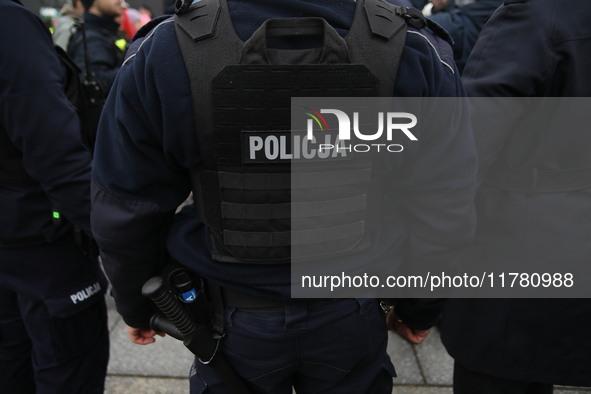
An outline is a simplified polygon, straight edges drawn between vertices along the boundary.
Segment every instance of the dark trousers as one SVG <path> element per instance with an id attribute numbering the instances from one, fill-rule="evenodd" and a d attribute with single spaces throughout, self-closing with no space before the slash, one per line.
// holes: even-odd
<path id="1" fill-rule="evenodd" d="M 470 371 L 456 361 L 454 367 L 454 375 L 453 386 L 454 394 L 549 394 L 553 393 L 553 384 L 548 384 L 527 382 L 505 379 L 482 373 Z"/>
<path id="2" fill-rule="evenodd" d="M 0 248 L 0 393 L 5 394 L 99 394 L 104 392 L 104 383 L 109 354 L 109 341 L 104 293 L 106 282 L 96 261 L 92 262 L 77 252 L 67 238 L 54 243 L 22 248 Z M 103 289 L 94 293 L 88 290 L 99 288 Z"/>
<path id="3" fill-rule="evenodd" d="M 349 299 L 328 304 L 308 307 L 304 304 L 285 306 L 285 312 L 256 313 L 226 308 L 226 336 L 222 341 L 223 353 L 236 370 L 247 382 L 253 393 L 282 394 L 292 394 L 292 385 L 299 394 L 323 393 L 328 394 L 391 394 L 395 372 L 386 351 L 387 333 L 384 314 L 375 299 Z M 229 390 L 209 368 L 196 360 L 191 372 L 191 394 L 231 394 Z"/>

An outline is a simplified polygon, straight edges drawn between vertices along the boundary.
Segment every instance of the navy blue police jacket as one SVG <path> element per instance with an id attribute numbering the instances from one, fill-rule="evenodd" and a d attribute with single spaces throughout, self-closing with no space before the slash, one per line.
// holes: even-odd
<path id="1" fill-rule="evenodd" d="M 479 34 L 487 19 L 503 2 L 502 0 L 476 0 L 472 3 L 459 7 L 455 4 L 455 0 L 451 0 L 441 9 L 431 14 L 429 18 L 445 28 L 454 40 L 453 49 L 455 62 L 461 74 L 463 71 L 467 60 L 475 44 Z"/>
<path id="2" fill-rule="evenodd" d="M 0 186 L 0 239 L 11 239 L 41 235 L 49 243 L 71 229 L 73 224 L 83 230 L 90 236 L 90 179 L 91 157 L 80 141 L 80 129 L 77 115 L 70 106 L 63 91 L 65 75 L 54 49 L 50 32 L 41 20 L 22 6 L 10 0 L 0 0 L 0 132 L 6 132 L 9 139 L 22 154 L 24 167 L 35 183 L 21 186 L 11 185 Z M 59 227 L 52 223 L 52 207 L 60 212 L 66 220 Z M 31 60 L 15 62 L 11 59 L 23 58 Z"/>
<path id="3" fill-rule="evenodd" d="M 115 44 L 121 37 L 119 29 L 119 24 L 111 18 L 104 16 L 100 16 L 85 12 L 84 15 L 84 24 L 86 32 L 87 50 L 90 71 L 94 74 L 96 79 L 99 83 L 106 97 L 115 79 L 116 75 L 123 60 L 124 52 Z M 86 66 L 84 55 L 83 37 L 80 30 L 72 36 L 68 45 L 68 53 L 83 72 L 86 72 Z"/>
<path id="4" fill-rule="evenodd" d="M 267 298 L 290 300 L 290 265 L 231 264 L 212 261 L 207 230 L 189 205 L 175 215 L 175 211 L 191 192 L 187 169 L 203 167 L 194 123 L 189 81 L 175 33 L 173 20 L 169 19 L 150 32 L 138 49 L 122 66 L 107 101 L 99 127 L 91 189 L 93 204 L 91 221 L 95 237 L 102 250 L 104 266 L 112 284 L 119 311 L 128 325 L 136 327 L 147 326 L 153 308 L 141 292 L 142 283 L 156 274 L 169 255 L 207 279 L 234 290 Z M 412 167 L 411 174 L 405 177 L 395 170 L 389 186 L 396 191 L 397 202 L 405 211 L 411 222 L 405 223 L 400 219 L 377 228 L 368 256 L 396 268 L 405 259 L 430 259 L 446 261 L 471 240 L 475 226 L 472 201 L 476 170 L 476 159 L 471 130 L 450 127 L 423 135 L 420 149 L 404 164 Z M 413 97 L 455 97 L 466 95 L 459 74 L 455 68 L 449 43 L 425 30 L 409 29 L 393 95 Z M 347 34 L 357 4 L 353 1 L 268 1 L 228 2 L 234 27 L 241 40 L 246 41 L 264 21 L 271 18 L 321 16 L 342 35 Z M 408 299 L 397 304 L 399 315 L 415 328 L 426 328 L 434 324 L 439 306 L 438 301 L 419 301 Z M 402 253 L 403 245 L 409 245 L 407 255 Z"/>
<path id="5" fill-rule="evenodd" d="M 591 169 L 591 135 L 586 127 L 569 127 L 566 119 L 558 119 L 559 124 L 544 130 L 520 126 L 519 120 L 529 115 L 528 107 L 513 106 L 509 112 L 499 105 L 498 110 L 487 106 L 490 118 L 508 119 L 504 125 L 474 121 L 474 134 L 479 160 L 479 178 L 482 182 L 476 197 L 478 227 L 474 241 L 462 255 L 457 263 L 500 259 L 518 269 L 530 273 L 563 272 L 565 266 L 588 266 L 591 256 L 591 189 L 588 184 L 549 192 L 536 192 L 529 182 L 526 192 L 492 182 L 490 177 L 497 166 L 526 173 L 550 171 L 561 174 L 564 181 L 569 181 L 568 170 Z M 544 299 L 452 299 L 447 303 L 442 322 L 442 340 L 450 355 L 469 370 L 512 380 L 579 386 L 591 386 L 591 341 L 587 332 L 591 321 L 591 299 Z M 463 79 L 469 96 L 541 98 L 552 97 L 591 98 L 591 35 L 591 3 L 587 0 L 506 0 L 485 25 L 464 70 Z M 573 111 L 588 111 L 581 106 Z"/>

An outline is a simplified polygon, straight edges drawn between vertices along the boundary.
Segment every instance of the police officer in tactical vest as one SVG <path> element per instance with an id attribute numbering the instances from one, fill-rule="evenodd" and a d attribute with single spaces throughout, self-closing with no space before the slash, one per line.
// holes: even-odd
<path id="1" fill-rule="evenodd" d="M 103 393 L 109 351 L 109 343 L 104 295 L 108 283 L 98 264 L 96 244 L 93 252 L 90 225 L 90 154 L 81 143 L 79 122 L 64 93 L 65 75 L 54 49 L 50 32 L 41 20 L 15 0 L 0 0 L 0 392 L 9 394 L 40 393 Z"/>
<path id="2" fill-rule="evenodd" d="M 292 299 L 290 265 L 295 244 L 331 263 L 353 265 L 354 269 L 377 262 L 393 267 L 432 260 L 447 261 L 468 242 L 474 229 L 472 192 L 475 182 L 475 152 L 470 129 L 457 129 L 454 124 L 439 124 L 436 130 L 421 129 L 420 144 L 409 145 L 408 153 L 393 157 L 386 172 L 352 167 L 348 177 L 331 177 L 328 173 L 309 172 L 306 177 L 290 173 L 289 154 L 273 150 L 286 138 L 297 139 L 290 131 L 290 101 L 292 96 L 391 97 L 457 97 L 465 95 L 446 36 L 414 10 L 379 0 L 302 2 L 298 0 L 258 2 L 205 0 L 177 3 L 177 16 L 161 19 L 138 33 L 105 106 L 96 146 L 92 190 L 93 214 L 91 219 L 117 304 L 133 342 L 144 345 L 154 342 L 154 304 L 142 294 L 142 285 L 152 277 L 162 275 L 165 287 L 193 297 L 189 288 L 202 280 L 213 305 L 215 335 L 220 338 L 213 350 L 222 355 L 242 380 L 247 391 L 236 392 L 287 393 L 293 391 L 315 393 L 391 393 L 395 371 L 386 350 L 387 323 L 377 298 Z M 441 300 L 396 299 L 388 321 L 403 336 L 416 344 L 425 338 L 439 316 Z M 308 217 L 315 222 L 332 206 L 321 197 L 337 188 L 363 183 L 367 192 L 353 192 L 349 200 L 337 196 L 334 205 L 344 207 L 317 228 L 293 229 L 291 192 L 295 182 L 314 190 L 318 197 L 306 206 L 318 208 Z M 202 356 L 191 369 L 191 393 L 228 393 L 233 391 Z M 354 221 L 350 218 L 364 214 L 369 203 L 381 203 L 393 200 L 403 213 Z M 160 273 L 172 258 L 186 270 L 187 279 L 168 283 L 169 274 Z M 157 298 L 166 292 L 143 288 L 176 323 L 182 320 Z M 192 191 L 195 203 L 174 212 Z M 467 119 L 467 112 L 458 106 L 455 119 Z M 354 259 L 340 252 L 352 245 Z M 186 342 L 193 331 L 179 327 Z"/>

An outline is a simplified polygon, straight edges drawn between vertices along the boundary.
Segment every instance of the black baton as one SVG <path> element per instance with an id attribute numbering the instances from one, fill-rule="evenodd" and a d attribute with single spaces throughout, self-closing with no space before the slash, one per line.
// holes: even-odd
<path id="1" fill-rule="evenodd" d="M 220 338 L 213 337 L 209 324 L 193 321 L 182 305 L 168 290 L 165 286 L 162 277 L 156 276 L 147 281 L 142 288 L 142 294 L 152 299 L 164 316 L 160 315 L 153 316 L 151 320 L 151 328 L 158 332 L 163 332 L 183 341 L 184 345 L 204 364 L 210 366 L 227 385 L 237 394 L 252 394 L 243 380 L 218 350 Z"/>

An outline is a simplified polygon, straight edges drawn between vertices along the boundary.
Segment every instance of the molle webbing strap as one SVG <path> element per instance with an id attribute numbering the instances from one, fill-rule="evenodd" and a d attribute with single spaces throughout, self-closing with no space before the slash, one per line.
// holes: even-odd
<path id="1" fill-rule="evenodd" d="M 222 217 L 232 219 L 248 219 L 257 220 L 276 219 L 326 216 L 343 214 L 366 209 L 367 205 L 367 195 L 363 195 L 340 199 L 311 202 L 290 203 L 278 204 L 242 204 L 222 202 Z"/>
<path id="2" fill-rule="evenodd" d="M 292 188 L 297 189 L 342 186 L 347 185 L 369 182 L 372 170 L 364 168 L 358 169 L 296 173 L 235 173 L 219 172 L 220 187 L 230 189 L 265 190 L 290 189 Z"/>
<path id="3" fill-rule="evenodd" d="M 291 177 L 289 173 L 231 173 L 220 171 L 219 176 L 220 188 L 231 189 L 262 190 L 290 189 L 291 181 Z"/>
<path id="4" fill-rule="evenodd" d="M 335 215 L 339 215 L 367 209 L 367 194 L 362 194 L 362 195 L 338 199 L 313 202 L 308 202 L 292 203 L 292 218 L 313 217 L 317 217 Z"/>
<path id="5" fill-rule="evenodd" d="M 326 228 L 296 231 L 276 232 L 244 232 L 228 230 L 223 230 L 225 244 L 231 246 L 258 247 L 264 247 L 266 248 L 280 246 L 301 245 L 318 244 L 350 238 L 363 236 L 364 232 L 365 222 L 361 221 L 344 225 Z"/>
<path id="6" fill-rule="evenodd" d="M 207 170 L 190 172 L 196 208 L 202 210 L 198 213 L 201 220 L 207 225 L 215 229 L 222 229 L 221 219 L 249 219 L 256 220 L 305 217 L 314 212 L 321 216 L 344 214 L 365 209 L 367 205 L 367 194 L 322 201 L 293 204 L 289 202 L 269 204 L 247 204 L 222 201 L 219 190 L 234 189 L 241 191 L 271 191 L 297 189 L 318 189 L 322 195 L 322 189 L 342 186 L 363 185 L 370 183 L 371 169 L 361 169 L 299 173 L 230 173 Z"/>
<path id="7" fill-rule="evenodd" d="M 222 202 L 222 217 L 230 219 L 251 219 L 256 220 L 279 219 L 291 218 L 291 203 L 269 204 L 246 204 Z"/>
<path id="8" fill-rule="evenodd" d="M 292 186 L 298 189 L 313 188 L 328 187 L 332 187 L 365 183 L 369 183 L 371 175 L 371 168 L 362 168 L 360 169 L 339 170 L 331 171 L 323 171 L 311 173 L 293 173 Z"/>

